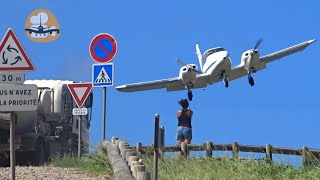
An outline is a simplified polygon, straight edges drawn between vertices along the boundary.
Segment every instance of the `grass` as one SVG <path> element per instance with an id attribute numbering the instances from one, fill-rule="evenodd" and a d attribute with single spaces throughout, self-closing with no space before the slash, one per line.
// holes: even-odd
<path id="1" fill-rule="evenodd" d="M 107 175 L 112 176 L 112 169 L 110 164 L 108 163 L 106 155 L 103 152 L 101 148 L 97 148 L 97 149 L 94 153 L 90 154 L 86 154 L 84 155 L 79 159 L 77 156 L 65 155 L 63 157 L 59 157 L 55 158 L 49 162 L 49 164 L 57 167 L 70 168 L 74 168 L 92 175 Z"/>
<path id="2" fill-rule="evenodd" d="M 280 179 L 287 180 L 300 180 L 308 179 L 313 180 L 320 179 L 320 168 L 318 167 L 299 168 L 288 165 L 280 164 L 268 164 L 263 161 L 248 160 L 244 161 L 233 160 L 223 156 L 219 158 L 195 158 L 183 159 L 185 158 L 178 159 L 173 157 L 162 160 L 159 160 L 159 180 L 225 180 L 229 179 L 244 180 L 255 180 L 259 179 L 274 180 Z M 59 167 L 75 168 L 92 175 L 108 175 L 112 177 L 112 168 L 106 159 L 106 155 L 103 153 L 101 148 L 97 148 L 95 152 L 91 154 L 87 154 L 79 158 L 66 155 L 61 158 L 56 158 L 50 162 L 51 165 Z M 143 157 L 146 169 L 152 176 L 153 168 L 153 157 Z"/>
<path id="3" fill-rule="evenodd" d="M 162 180 L 219 180 L 227 179 L 248 180 L 267 179 L 265 180 L 283 179 L 285 180 L 294 179 L 300 180 L 305 179 L 320 179 L 320 168 L 315 167 L 313 168 L 296 168 L 291 166 L 285 165 L 274 165 L 268 164 L 264 162 L 258 161 L 235 161 L 230 159 L 224 158 L 219 159 L 213 158 L 202 158 L 184 159 L 168 158 L 159 161 L 159 179 Z M 153 158 L 144 158 L 147 171 L 152 174 L 153 164 Z"/>

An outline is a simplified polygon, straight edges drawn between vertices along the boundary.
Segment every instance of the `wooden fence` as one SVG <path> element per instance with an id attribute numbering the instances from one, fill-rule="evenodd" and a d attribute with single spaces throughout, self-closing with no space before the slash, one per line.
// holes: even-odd
<path id="1" fill-rule="evenodd" d="M 310 166 L 315 165 L 319 166 L 320 162 L 320 150 L 313 149 L 303 145 L 302 149 L 296 148 L 273 147 L 270 143 L 264 146 L 248 145 L 239 144 L 238 142 L 234 142 L 230 144 L 215 144 L 209 141 L 205 143 L 201 144 L 192 144 L 188 145 L 183 142 L 181 145 L 165 145 L 164 136 L 164 127 L 159 128 L 159 149 L 158 147 L 160 158 L 163 158 L 165 152 L 176 152 L 181 151 L 183 156 L 187 158 L 189 157 L 189 151 L 205 151 L 207 157 L 212 157 L 214 151 L 232 151 L 232 158 L 237 160 L 241 159 L 239 152 L 265 153 L 265 157 L 264 160 L 268 163 L 273 163 L 273 158 L 271 157 L 275 154 L 290 155 L 295 155 L 302 156 L 302 166 Z M 137 152 L 141 154 L 153 154 L 154 150 L 153 145 L 149 146 L 143 146 L 142 143 L 137 143 L 136 147 L 132 147 L 132 149 L 136 149 Z"/>
<path id="2" fill-rule="evenodd" d="M 319 164 L 320 160 L 320 150 L 311 149 L 305 146 L 301 149 L 295 148 L 290 148 L 274 147 L 268 143 L 266 146 L 244 145 L 234 142 L 231 144 L 213 144 L 213 142 L 208 141 L 207 143 L 199 144 L 192 144 L 188 145 L 184 143 L 181 144 L 181 146 L 176 145 L 160 146 L 159 151 L 160 157 L 164 158 L 163 157 L 165 152 L 176 152 L 181 151 L 184 157 L 188 158 L 190 151 L 206 151 L 206 157 L 212 157 L 214 151 L 231 151 L 234 159 L 240 159 L 239 152 L 265 153 L 265 161 L 269 163 L 273 163 L 273 157 L 272 159 L 273 154 L 292 155 L 297 155 L 302 156 L 302 166 L 307 166 L 312 165 Z M 132 148 L 133 149 L 135 148 L 138 153 L 143 154 L 152 154 L 154 150 L 153 145 L 149 146 L 144 146 L 143 147 L 141 143 L 137 143 L 137 146 Z"/>

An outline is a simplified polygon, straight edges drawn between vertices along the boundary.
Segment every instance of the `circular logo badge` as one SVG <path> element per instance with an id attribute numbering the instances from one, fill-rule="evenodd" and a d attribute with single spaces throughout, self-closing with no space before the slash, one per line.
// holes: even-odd
<path id="1" fill-rule="evenodd" d="M 25 32 L 27 37 L 33 41 L 38 42 L 49 42 L 54 40 L 58 38 L 61 32 L 60 27 L 56 18 L 51 12 L 45 9 L 38 9 L 34 11 L 28 16 L 28 17 L 25 24 Z"/>

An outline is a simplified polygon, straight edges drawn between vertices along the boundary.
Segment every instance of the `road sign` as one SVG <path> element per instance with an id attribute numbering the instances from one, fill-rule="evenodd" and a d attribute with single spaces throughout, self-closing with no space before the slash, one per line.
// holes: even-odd
<path id="1" fill-rule="evenodd" d="M 32 84 L 14 85 L 8 84 L 4 84 L 0 86 L 0 112 L 5 111 L 36 111 L 38 107 L 38 89 L 36 85 Z"/>
<path id="2" fill-rule="evenodd" d="M 0 71 L 34 71 L 35 69 L 31 61 L 18 39 L 13 30 L 13 29 L 9 28 L 0 44 Z"/>
<path id="3" fill-rule="evenodd" d="M 101 34 L 96 35 L 92 40 L 89 47 L 90 54 L 93 60 L 99 63 L 107 63 L 111 61 L 115 56 L 117 52 L 117 43 L 114 37 L 109 34 L 105 33 L 101 33 Z"/>
<path id="4" fill-rule="evenodd" d="M 0 84 L 23 84 L 25 80 L 25 76 L 23 72 L 1 72 L 0 70 Z"/>
<path id="5" fill-rule="evenodd" d="M 68 86 L 69 90 L 75 101 L 78 107 L 81 108 L 83 104 L 87 98 L 92 89 L 92 83 L 74 83 L 72 84 L 68 84 Z"/>
<path id="6" fill-rule="evenodd" d="M 88 113 L 87 108 L 73 108 L 72 114 L 75 115 L 87 115 Z"/>
<path id="7" fill-rule="evenodd" d="M 93 87 L 102 87 L 113 86 L 114 74 L 114 68 L 113 63 L 108 63 L 104 64 L 93 64 L 92 73 L 92 81 Z"/>

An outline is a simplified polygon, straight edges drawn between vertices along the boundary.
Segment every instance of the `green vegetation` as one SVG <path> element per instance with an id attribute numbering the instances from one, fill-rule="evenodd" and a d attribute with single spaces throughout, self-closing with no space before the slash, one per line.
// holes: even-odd
<path id="1" fill-rule="evenodd" d="M 108 175 L 112 176 L 112 169 L 110 164 L 108 163 L 106 155 L 103 152 L 101 148 L 100 148 L 91 154 L 87 154 L 83 155 L 80 159 L 77 156 L 65 155 L 63 157 L 55 158 L 48 164 L 58 167 L 76 168 L 89 174 L 96 175 Z"/>
<path id="2" fill-rule="evenodd" d="M 180 159 L 172 158 L 167 158 L 159 161 L 159 179 L 164 180 L 216 180 L 228 179 L 247 180 L 268 179 L 272 180 L 277 179 L 295 179 L 299 180 L 306 179 L 320 179 L 320 168 L 295 168 L 291 166 L 285 165 L 273 165 L 260 161 L 249 160 L 243 161 L 235 161 L 230 159 L 224 158 L 219 159 L 211 158 Z M 147 171 L 152 174 L 153 164 L 153 158 L 144 158 Z"/>

